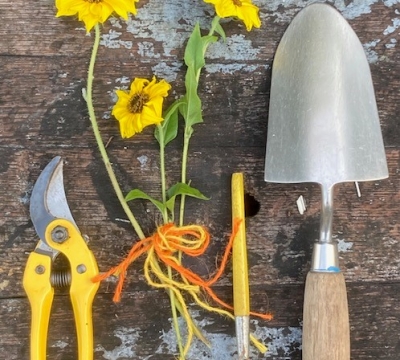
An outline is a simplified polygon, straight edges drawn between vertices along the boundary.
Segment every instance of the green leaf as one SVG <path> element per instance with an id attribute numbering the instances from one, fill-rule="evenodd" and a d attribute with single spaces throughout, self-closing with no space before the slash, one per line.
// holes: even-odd
<path id="1" fill-rule="evenodd" d="M 224 41 L 225 43 L 226 39 L 226 35 L 225 32 L 220 23 L 220 18 L 217 16 L 215 16 L 212 22 L 211 29 L 220 35 Z"/>
<path id="2" fill-rule="evenodd" d="M 185 120 L 186 126 L 191 126 L 197 123 L 203 122 L 202 113 L 202 104 L 197 92 L 200 73 L 205 64 L 205 53 L 208 46 L 212 43 L 217 41 L 217 37 L 211 35 L 201 36 L 200 27 L 198 23 L 197 23 L 189 39 L 185 49 L 184 61 L 188 68 L 186 73 L 185 80 L 186 93 L 184 99 L 185 104 L 180 109 L 181 113 Z"/>
<path id="3" fill-rule="evenodd" d="M 175 139 L 177 135 L 178 129 L 178 113 L 179 107 L 183 105 L 183 100 L 179 99 L 172 104 L 167 110 L 164 116 L 164 120 L 161 124 L 160 127 L 156 126 L 154 136 L 160 144 L 160 128 L 163 134 L 164 147 L 171 141 Z"/>
<path id="4" fill-rule="evenodd" d="M 209 200 L 209 198 L 208 198 L 201 193 L 198 189 L 194 188 L 187 184 L 183 183 L 178 183 L 174 185 L 167 191 L 168 200 L 166 203 L 167 208 L 172 212 L 174 208 L 175 204 L 175 201 L 176 197 L 180 195 L 184 195 L 196 198 L 203 200 Z"/>
<path id="5" fill-rule="evenodd" d="M 176 111 L 173 112 L 169 118 L 169 120 L 165 127 L 163 127 L 164 133 L 164 145 L 165 147 L 168 143 L 176 138 L 178 131 L 178 116 L 179 112 L 177 107 Z"/>
<path id="6" fill-rule="evenodd" d="M 198 84 L 196 79 L 195 74 L 192 68 L 188 68 L 185 79 L 186 93 L 184 97 L 184 105 L 180 109 L 181 113 L 185 120 L 186 126 L 192 126 L 195 124 L 203 122 L 202 111 L 202 103 L 197 91 Z"/>
<path id="7" fill-rule="evenodd" d="M 151 201 L 160 211 L 162 213 L 164 212 L 165 208 L 165 207 L 162 202 L 156 200 L 148 195 L 142 191 L 138 189 L 133 189 L 135 190 L 131 190 L 126 196 L 125 199 L 127 202 L 136 199 L 143 199 Z"/>
<path id="8" fill-rule="evenodd" d="M 185 49 L 184 59 L 185 63 L 188 67 L 193 69 L 197 77 L 200 70 L 205 64 L 205 53 L 208 46 L 212 43 L 217 41 L 217 37 L 211 35 L 201 36 L 200 27 L 197 22 L 189 39 Z"/>

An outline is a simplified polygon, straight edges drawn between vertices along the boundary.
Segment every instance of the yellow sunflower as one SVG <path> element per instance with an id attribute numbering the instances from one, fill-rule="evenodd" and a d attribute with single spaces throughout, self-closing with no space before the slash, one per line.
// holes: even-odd
<path id="1" fill-rule="evenodd" d="M 58 11 L 56 15 L 57 17 L 64 16 L 73 16 L 77 14 L 80 21 L 84 21 L 87 32 L 89 32 L 97 23 L 104 23 L 110 16 L 114 12 L 126 20 L 128 17 L 128 13 L 136 14 L 135 2 L 140 0 L 56 0 L 56 6 Z"/>
<path id="2" fill-rule="evenodd" d="M 133 136 L 134 134 L 139 133 L 147 126 L 159 123 L 163 121 L 162 114 L 162 109 L 163 101 L 171 87 L 164 79 L 157 83 L 155 76 L 151 81 L 137 77 L 132 83 L 129 91 L 119 90 L 116 91 L 118 99 L 112 110 L 112 115 L 119 121 L 120 131 L 122 138 L 128 138 Z"/>
<path id="3" fill-rule="evenodd" d="M 259 10 L 257 6 L 253 5 L 251 0 L 203 0 L 207 3 L 214 4 L 217 15 L 222 18 L 234 17 L 238 18 L 243 21 L 245 25 L 247 30 L 250 31 L 253 26 L 257 28 L 261 27 L 261 22 L 258 14 Z"/>

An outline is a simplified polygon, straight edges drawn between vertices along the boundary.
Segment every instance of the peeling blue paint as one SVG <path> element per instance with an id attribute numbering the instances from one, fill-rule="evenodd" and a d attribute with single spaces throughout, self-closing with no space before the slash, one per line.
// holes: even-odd
<path id="1" fill-rule="evenodd" d="M 390 34 L 396 31 L 400 26 L 400 18 L 394 18 L 396 19 L 392 19 L 392 25 L 390 25 L 384 30 L 383 34 L 386 35 Z"/>
<path id="2" fill-rule="evenodd" d="M 214 324 L 214 322 L 197 311 L 191 311 L 192 315 L 196 322 L 210 344 L 210 348 L 197 339 L 194 340 L 187 357 L 188 359 L 205 360 L 232 360 L 237 352 L 237 345 L 236 338 L 222 333 L 213 333 L 206 331 L 207 327 Z M 271 358 L 290 359 L 294 353 L 299 353 L 302 347 L 302 332 L 301 327 L 269 327 L 261 326 L 259 321 L 251 320 L 251 328 L 254 329 L 253 335 L 269 348 L 265 356 Z M 176 336 L 171 324 L 171 329 L 163 332 L 160 338 L 162 342 L 155 353 L 158 354 L 172 354 L 176 352 Z M 260 358 L 260 353 L 251 345 L 250 354 L 250 358 Z M 182 319 L 179 320 L 182 327 L 182 335 L 185 335 L 185 329 L 183 325 Z"/>
<path id="3" fill-rule="evenodd" d="M 133 44 L 132 41 L 123 41 L 118 38 L 123 34 L 120 32 L 118 32 L 114 30 L 109 30 L 109 34 L 102 34 L 101 37 L 100 45 L 113 49 L 114 48 L 119 48 L 124 47 L 127 49 L 131 49 Z"/>
<path id="4" fill-rule="evenodd" d="M 377 39 L 363 45 L 369 63 L 373 64 L 374 63 L 378 62 L 379 58 L 377 53 L 374 49 L 376 46 L 381 40 L 379 39 Z"/>
<path id="5" fill-rule="evenodd" d="M 150 0 L 139 9 L 136 16 L 130 16 L 127 21 L 117 18 L 112 18 L 111 22 L 113 29 L 103 35 L 101 44 L 110 48 L 117 48 L 124 47 L 131 50 L 133 46 L 133 41 L 122 41 L 120 37 L 124 29 L 136 39 L 138 48 L 137 53 L 143 62 L 152 59 L 165 59 L 152 68 L 157 76 L 165 78 L 169 81 L 174 81 L 182 69 L 183 63 L 181 57 L 182 51 L 175 51 L 178 49 L 182 50 L 195 23 L 199 22 L 202 28 L 208 28 L 215 11 L 212 6 L 203 2 L 195 2 L 197 3 L 172 1 L 168 2 L 161 2 L 157 0 Z M 261 49 L 255 46 L 244 33 L 233 35 L 227 38 L 226 42 L 220 41 L 216 44 L 212 44 L 207 51 L 207 58 L 214 60 L 213 64 L 208 64 L 205 71 L 211 73 L 219 72 L 230 74 L 239 71 L 254 71 L 255 65 L 247 66 L 248 60 L 257 60 Z M 272 21 L 285 22 L 289 23 L 300 9 L 310 4 L 321 1 L 315 0 L 253 0 L 260 9 L 260 16 L 265 27 Z M 345 18 L 351 20 L 372 12 L 373 6 L 380 0 L 354 0 L 349 3 L 344 0 L 336 0 L 329 2 L 341 12 Z M 374 39 L 364 44 L 370 64 L 380 61 L 374 47 L 379 41 Z M 395 18 L 384 31 L 384 36 L 393 32 L 400 26 L 400 19 Z M 390 8 L 399 3 L 399 0 L 387 0 L 383 3 Z M 393 48 L 395 43 L 391 42 L 386 44 L 386 48 Z M 217 60 L 224 60 L 222 63 Z M 136 53 L 131 55 L 136 57 Z"/>
<path id="6" fill-rule="evenodd" d="M 396 46 L 397 42 L 398 41 L 394 38 L 392 38 L 389 43 L 384 46 L 388 49 L 394 48 Z"/>
<path id="7" fill-rule="evenodd" d="M 122 327 L 114 331 L 114 336 L 120 339 L 121 344 L 117 346 L 111 350 L 107 350 L 101 345 L 97 346 L 95 350 L 96 353 L 102 352 L 101 358 L 110 360 L 114 360 L 124 358 L 136 358 L 136 351 L 135 353 L 136 344 L 139 338 L 139 329 Z M 97 358 L 100 355 L 96 355 Z"/>

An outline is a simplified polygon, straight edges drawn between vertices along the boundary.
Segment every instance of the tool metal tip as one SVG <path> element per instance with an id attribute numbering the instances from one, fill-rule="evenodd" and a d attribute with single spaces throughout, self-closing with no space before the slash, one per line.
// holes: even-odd
<path id="1" fill-rule="evenodd" d="M 238 353 L 238 360 L 249 360 L 249 341 L 250 337 L 249 320 L 249 316 L 236 316 L 235 319 L 236 333 Z"/>

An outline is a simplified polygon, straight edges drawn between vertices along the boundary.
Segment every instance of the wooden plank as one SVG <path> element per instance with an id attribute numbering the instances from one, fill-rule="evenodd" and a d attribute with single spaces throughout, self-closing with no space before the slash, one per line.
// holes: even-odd
<path id="1" fill-rule="evenodd" d="M 101 294 L 97 296 L 94 305 L 94 313 L 96 358 L 115 359 L 174 359 L 170 350 L 172 333 L 171 328 L 168 296 L 162 292 L 146 289 L 126 292 L 120 304 L 113 304 L 110 296 Z M 400 309 L 398 302 L 399 283 L 369 283 L 359 284 L 349 283 L 347 287 L 349 295 L 352 353 L 352 358 L 361 360 L 372 359 L 396 359 L 398 352 L 398 340 Z M 253 320 L 251 325 L 256 336 L 271 348 L 269 355 L 263 356 L 259 355 L 253 350 L 253 359 L 302 359 L 300 350 L 302 306 L 301 299 L 303 290 L 302 285 L 252 286 L 252 309 L 263 310 L 274 309 L 275 319 L 269 323 Z M 1 353 L 7 353 L 9 360 L 28 358 L 29 318 L 29 308 L 26 299 L 17 298 L 0 300 L 1 334 L 0 347 Z M 230 359 L 235 353 L 234 325 L 232 321 L 204 313 L 191 306 L 192 312 L 214 346 L 211 351 L 196 341 L 193 348 L 192 357 L 199 360 L 216 359 L 215 354 L 220 354 L 219 360 Z M 66 296 L 57 296 L 54 302 L 48 342 L 49 357 L 53 359 L 75 359 L 76 343 L 75 332 L 69 300 Z M 231 300 L 231 287 L 217 288 L 219 294 L 226 299 Z"/>
<path id="2" fill-rule="evenodd" d="M 302 283 L 309 266 L 312 244 L 318 236 L 320 193 L 315 185 L 286 185 L 266 184 L 263 180 L 263 150 L 256 148 L 233 148 L 229 151 L 218 148 L 210 148 L 202 153 L 195 153 L 190 159 L 189 177 L 194 185 L 212 199 L 206 202 L 188 199 L 187 210 L 187 221 L 202 224 L 209 228 L 213 239 L 211 247 L 198 271 L 205 274 L 215 262 L 215 257 L 222 252 L 230 234 L 230 176 L 233 171 L 243 171 L 246 175 L 246 189 L 261 205 L 257 215 L 247 220 L 250 273 L 256 284 L 271 283 Z M 21 275 L 28 252 L 32 251 L 37 240 L 29 218 L 28 201 L 32 186 L 39 173 L 54 155 L 65 155 L 64 179 L 68 202 L 81 231 L 91 239 L 90 246 L 95 253 L 102 271 L 118 263 L 137 239 L 130 226 L 116 219 L 126 218 L 115 197 L 96 149 L 76 150 L 50 148 L 41 153 L 38 147 L 34 153 L 22 150 L 8 156 L 7 163 L 12 164 L 3 174 L 5 179 L 17 179 L 12 184 L 0 186 L 1 207 L 4 215 L 1 226 L 0 259 L 1 268 L 0 283 L 7 280 L 9 271 L 14 273 L 16 284 L 20 284 Z M 334 233 L 341 244 L 341 265 L 348 281 L 398 280 L 399 229 L 396 220 L 399 216 L 398 195 L 395 191 L 398 177 L 399 151 L 393 150 L 388 152 L 389 167 L 392 171 L 390 180 L 361 184 L 362 197 L 358 199 L 354 184 L 339 185 L 336 194 Z M 126 194 L 130 189 L 138 187 L 155 197 L 159 196 L 158 154 L 156 150 L 133 149 L 110 151 L 121 184 Z M 133 202 L 132 207 L 147 235 L 151 234 L 161 219 L 154 206 L 143 201 Z M 296 200 L 301 194 L 305 197 L 308 207 L 305 215 L 301 216 L 296 209 Z M 1 291 L 8 296 L 22 293 L 11 283 Z M 168 175 L 170 185 L 179 180 L 179 169 L 172 168 Z M 135 267 L 132 277 L 135 284 L 141 267 Z M 170 160 L 174 163 L 179 162 L 179 154 L 174 151 Z M 223 281 L 225 285 L 231 280 L 229 274 Z"/>
<path id="3" fill-rule="evenodd" d="M 88 57 L 92 41 L 90 37 L 85 35 L 83 24 L 73 17 L 55 18 L 56 9 L 52 1 L 48 0 L 31 1 L 23 4 L 19 0 L 12 3 L 2 0 L 0 4 L 4 26 L 0 30 L 0 55 L 29 56 L 39 57 L 46 56 L 67 56 Z M 108 36 L 109 44 L 111 39 L 115 39 L 113 55 L 117 54 L 131 59 L 139 55 L 142 61 L 153 57 L 152 52 L 138 46 L 133 39 L 133 35 L 141 42 L 145 40 L 155 46 L 156 54 L 167 55 L 173 60 L 182 58 L 182 49 L 172 49 L 166 44 L 161 43 L 166 40 L 183 42 L 189 35 L 192 26 L 197 20 L 206 27 L 214 14 L 212 6 L 196 1 L 181 3 L 177 0 L 172 0 L 167 7 L 155 0 L 142 0 L 137 4 L 138 12 L 137 17 L 131 17 L 127 25 L 123 20 L 115 19 L 104 24 L 103 31 Z M 373 1 L 363 6 L 351 1 L 335 4 L 348 20 L 363 43 L 378 39 L 377 52 L 388 60 L 397 54 L 394 47 L 387 48 L 391 38 L 397 38 L 398 34 L 394 32 L 382 34 L 386 27 L 396 15 L 396 3 Z M 259 3 L 262 27 L 255 31 L 247 33 L 241 23 L 233 22 L 223 24 L 228 36 L 237 34 L 238 30 L 263 50 L 258 56 L 272 55 L 286 27 L 295 14 L 308 3 L 296 4 L 289 2 L 280 4 L 276 2 Z M 164 53 L 163 45 L 167 47 Z"/>
<path id="4" fill-rule="evenodd" d="M 137 238 L 129 225 L 121 221 L 125 216 L 115 198 L 97 151 L 82 95 L 93 37 L 86 36 L 82 24 L 72 17 L 56 19 L 54 2 L 43 0 L 25 2 L 0 0 L 2 23 L 0 30 L 0 213 L 0 352 L 10 359 L 28 359 L 29 309 L 21 283 L 25 262 L 37 241 L 29 215 L 29 197 L 38 175 L 53 156 L 60 155 L 65 159 L 64 176 L 68 202 L 81 231 L 86 235 L 102 272 L 121 261 Z M 206 256 L 198 260 L 185 259 L 185 264 L 203 276 L 213 271 L 230 234 L 230 176 L 233 171 L 244 171 L 246 178 L 246 190 L 260 205 L 258 213 L 247 220 L 251 292 L 254 309 L 273 312 L 276 318 L 270 323 L 253 323 L 253 328 L 270 347 L 268 355 L 251 358 L 280 359 L 300 359 L 303 286 L 311 255 L 312 243 L 318 235 L 320 196 L 318 186 L 265 184 L 263 175 L 271 67 L 276 48 L 289 22 L 300 9 L 308 3 L 266 1 L 260 3 L 263 28 L 248 33 L 238 21 L 223 23 L 228 39 L 226 45 L 221 42 L 209 49 L 207 66 L 202 75 L 200 87 L 205 123 L 197 126 L 190 148 L 189 177 L 194 185 L 212 199 L 206 202 L 188 199 L 186 220 L 206 225 L 212 234 L 212 242 Z M 397 95 L 400 84 L 399 9 L 395 2 L 372 1 L 362 4 L 356 0 L 334 3 L 348 20 L 363 44 L 370 62 L 389 165 L 390 179 L 360 184 L 362 197 L 358 198 L 353 184 L 338 185 L 335 197 L 334 233 L 340 244 L 340 263 L 346 277 L 349 298 L 353 359 L 398 359 L 399 307 L 397 299 L 399 279 L 399 181 L 400 135 L 398 121 L 400 106 Z M 95 105 L 104 141 L 112 139 L 108 149 L 123 191 L 138 187 L 155 196 L 159 194 L 158 155 L 152 128 L 126 142 L 119 139 L 117 123 L 110 117 L 114 89 L 128 85 L 132 77 L 165 77 L 174 85 L 167 104 L 184 91 L 183 46 L 196 20 L 206 29 L 212 17 L 212 7 L 200 1 L 169 1 L 145 0 L 138 4 L 139 14 L 126 23 L 116 18 L 104 24 L 94 87 Z M 94 306 L 96 358 L 113 359 L 173 359 L 174 337 L 171 329 L 169 303 L 166 293 L 148 288 L 143 277 L 143 258 L 129 268 L 122 304 L 112 305 L 111 297 L 115 284 L 107 281 L 101 287 Z M 56 297 L 49 338 L 49 358 L 54 359 L 75 359 L 75 332 L 68 298 L 65 292 Z M 200 312 L 192 307 L 200 326 L 223 354 L 212 352 L 196 343 L 191 358 L 223 360 L 234 356 L 235 347 L 233 322 Z M 162 219 L 149 203 L 138 201 L 131 204 L 146 234 L 151 234 Z M 169 167 L 167 175 L 170 185 L 179 180 L 181 139 L 168 148 Z M 218 295 L 231 302 L 231 270 L 229 266 L 217 286 Z M 302 217 L 297 211 L 296 200 L 301 194 L 306 200 L 307 210 Z"/>
<path id="5" fill-rule="evenodd" d="M 91 133 L 90 124 L 81 91 L 85 87 L 86 59 L 62 59 L 55 63 L 53 59 L 18 58 L 8 57 L 3 59 L 1 68 L 5 85 L 0 90 L 0 96 L 3 101 L 0 105 L 1 115 L 5 120 L 1 122 L 0 129 L 3 134 L 1 146 L 19 146 L 27 147 L 52 144 L 65 147 L 81 147 L 94 146 L 94 139 Z M 257 79 L 250 77 L 246 73 L 233 77 L 229 75 L 212 74 L 208 75 L 207 90 L 200 91 L 204 102 L 204 115 L 205 123 L 195 127 L 196 135 L 193 139 L 193 146 L 198 147 L 255 146 L 264 147 L 267 128 L 268 95 L 266 88 L 269 76 L 262 64 L 257 64 Z M 99 124 L 105 141 L 112 136 L 116 139 L 111 144 L 120 148 L 127 146 L 147 146 L 155 141 L 150 130 L 129 140 L 121 141 L 116 120 L 110 118 L 110 112 L 115 100 L 113 96 L 115 90 L 121 86 L 120 81 L 122 76 L 130 75 L 151 78 L 151 66 L 154 62 L 145 66 L 133 62 L 122 67 L 116 60 L 97 63 L 94 97 Z M 182 93 L 183 89 L 182 78 L 173 84 L 173 91 L 168 99 L 168 104 L 173 101 L 175 92 Z M 25 81 L 25 74 L 28 70 L 35 81 Z M 5 86 L 17 82 L 19 86 Z M 228 90 L 237 87 L 234 93 Z M 228 97 L 230 106 L 225 103 Z"/>
<path id="6" fill-rule="evenodd" d="M 44 58 L 38 61 L 34 58 L 19 58 L 8 57 L 0 59 L 4 86 L 0 88 L 1 131 L 2 139 L 0 146 L 30 147 L 34 144 L 46 146 L 51 145 L 67 147 L 79 147 L 94 146 L 86 110 L 81 91 L 85 87 L 86 59 L 63 59 L 56 63 L 51 59 Z M 254 74 L 240 73 L 233 77 L 228 74 L 207 74 L 207 83 L 202 84 L 201 93 L 204 104 L 204 123 L 196 127 L 192 147 L 264 147 L 266 138 L 268 111 L 270 71 L 263 69 L 264 63 L 254 64 L 256 69 Z M 110 111 L 114 102 L 112 94 L 120 85 L 121 75 L 152 77 L 149 68 L 139 64 L 133 63 L 121 67 L 118 61 L 100 62 L 96 68 L 96 77 L 94 93 L 96 111 L 105 142 L 112 136 L 119 139 L 117 122 L 110 118 Z M 399 146 L 397 115 L 400 109 L 395 93 L 400 84 L 400 77 L 390 75 L 400 73 L 400 60 L 395 63 L 386 63 L 373 72 L 378 106 L 386 146 L 390 147 Z M 113 141 L 112 145 L 122 148 L 128 144 L 147 146 L 153 140 L 151 131 L 146 131 L 141 135 L 125 141 Z M 182 93 L 182 78 L 172 83 L 174 91 L 168 99 L 168 103 L 173 102 L 174 92 Z M 35 81 L 26 81 L 25 72 L 30 74 Z"/>

